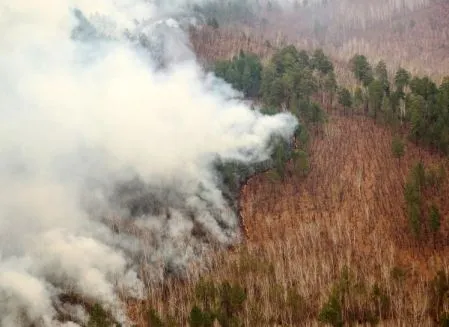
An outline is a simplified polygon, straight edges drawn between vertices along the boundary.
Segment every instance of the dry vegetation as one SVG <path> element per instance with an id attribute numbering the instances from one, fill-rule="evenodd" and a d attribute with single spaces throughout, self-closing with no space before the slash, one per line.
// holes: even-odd
<path id="1" fill-rule="evenodd" d="M 347 0 L 349 1 L 335 1 L 322 8 L 304 9 L 286 12 L 265 12 L 264 18 L 251 26 L 243 25 L 224 26 L 218 30 L 208 27 L 192 32 L 192 40 L 194 48 L 202 60 L 209 61 L 218 58 L 230 58 L 241 50 L 253 52 L 263 57 L 271 55 L 274 49 L 293 43 L 298 49 L 312 50 L 321 47 L 335 62 L 337 78 L 345 84 L 352 84 L 351 74 L 347 68 L 347 60 L 357 53 L 364 54 L 374 62 L 382 59 L 386 61 L 391 71 L 395 71 L 400 65 L 416 75 L 429 75 L 438 81 L 449 72 L 449 18 L 449 5 L 447 1 L 430 0 L 402 1 L 381 1 L 367 5 L 365 1 Z M 320 20 L 324 31 L 317 31 L 317 24 Z"/>
<path id="2" fill-rule="evenodd" d="M 266 34 L 256 33 L 249 28 L 244 28 L 226 27 L 218 29 L 214 29 L 208 26 L 205 26 L 199 29 L 192 29 L 190 33 L 192 45 L 194 50 L 198 55 L 201 62 L 206 65 L 220 59 L 229 59 L 238 54 L 240 50 L 249 53 L 254 53 L 261 57 L 263 62 L 267 62 L 276 51 L 289 44 L 288 39 L 281 33 L 271 38 L 267 38 Z M 353 85 L 357 84 L 349 68 L 348 57 L 341 61 L 332 56 L 335 71 L 338 82 L 344 85 L 346 84 Z M 315 50 L 319 45 L 302 40 L 297 40 L 292 42 L 298 49 Z"/>
<path id="3" fill-rule="evenodd" d="M 380 326 L 432 326 L 436 325 L 434 311 L 435 303 L 429 291 L 431 281 L 440 269 L 449 273 L 449 200 L 449 184 L 447 177 L 439 191 L 430 191 L 432 200 L 441 209 L 441 228 L 438 235 L 429 235 L 416 242 L 410 231 L 404 195 L 404 186 L 411 168 L 418 160 L 422 160 L 426 167 L 443 167 L 448 174 L 448 159 L 428 152 L 410 143 L 406 145 L 405 155 L 400 159 L 394 158 L 391 150 L 392 134 L 389 128 L 377 125 L 369 118 L 345 117 L 335 114 L 325 126 L 324 131 L 314 136 L 309 150 L 311 171 L 305 178 L 290 174 L 283 182 L 273 179 L 270 173 L 252 177 L 241 191 L 241 212 L 245 238 L 242 243 L 230 251 L 217 252 L 208 258 L 210 269 L 206 272 L 198 267 L 192 267 L 187 280 L 168 279 L 163 285 L 149 287 L 147 300 L 128 303 L 130 316 L 138 326 L 148 326 L 148 310 L 153 307 L 162 318 L 171 317 L 176 325 L 186 325 L 193 305 L 197 304 L 195 289 L 201 279 L 217 282 L 228 281 L 238 283 L 246 290 L 247 298 L 240 316 L 245 326 L 319 326 L 318 315 L 336 286 L 346 281 L 348 294 L 343 303 L 343 318 L 362 325 L 368 324 L 367 311 L 380 310 Z M 240 26 L 213 28 L 208 26 L 190 31 L 192 44 L 201 61 L 209 63 L 222 58 L 229 59 L 241 50 L 255 53 L 267 60 L 279 47 L 292 43 L 300 49 L 314 49 L 321 46 L 333 58 L 337 77 L 341 84 L 356 84 L 347 65 L 348 59 L 357 52 L 376 60 L 384 58 L 393 70 L 400 65 L 415 73 L 428 74 L 438 79 L 448 71 L 449 63 L 445 49 L 449 46 L 448 3 L 419 1 L 407 3 L 414 7 L 388 14 L 383 8 L 373 12 L 379 14 L 361 27 L 350 25 L 329 34 L 330 40 L 316 38 L 307 22 L 302 22 L 297 15 L 277 17 L 275 13 L 267 14 L 268 26 Z M 403 1 L 389 1 L 389 5 L 401 8 Z M 373 289 L 378 294 L 373 304 Z"/>
<path id="4" fill-rule="evenodd" d="M 423 74 L 430 75 L 439 80 L 449 69 L 449 59 L 447 55 L 449 47 L 449 22 L 447 18 L 449 14 L 449 3 L 440 2 L 406 14 L 398 15 L 392 18 L 378 23 L 364 30 L 355 30 L 337 42 L 329 42 L 329 46 L 324 48 L 340 60 L 357 53 L 363 53 L 373 60 L 386 59 L 391 67 L 395 69 L 399 66 L 405 67 L 415 74 Z"/>
<path id="5" fill-rule="evenodd" d="M 232 252 L 220 253 L 213 258 L 212 269 L 201 277 L 215 281 L 235 281 L 244 287 L 248 296 L 242 315 L 245 326 L 261 326 L 292 325 L 315 326 L 320 309 L 327 300 L 332 288 L 340 278 L 344 267 L 348 267 L 354 289 L 344 303 L 344 315 L 353 316 L 362 321 L 371 295 L 370 291 L 376 283 L 390 303 L 383 311 L 381 326 L 434 326 L 430 315 L 429 280 L 441 269 L 449 271 L 449 260 L 447 244 L 449 229 L 449 204 L 444 196 L 438 199 L 442 215 L 442 228 L 436 242 L 414 242 L 408 228 L 403 191 L 405 180 L 410 168 L 416 160 L 422 160 L 429 166 L 444 163 L 444 159 L 408 144 L 405 156 L 400 160 L 393 158 L 391 150 L 391 133 L 368 119 L 333 116 L 321 136 L 316 136 L 311 147 L 311 171 L 306 178 L 291 176 L 283 182 L 271 180 L 269 173 L 252 178 L 242 190 L 242 213 L 247 240 Z M 140 326 L 145 326 L 147 309 L 152 306 L 163 316 L 172 315 L 179 325 L 184 325 L 194 301 L 194 287 L 198 271 L 193 267 L 190 281 L 183 282 L 171 280 L 162 287 L 150 288 L 147 302 L 130 304 L 130 312 Z M 449 189 L 447 180 L 439 194 L 447 196 Z"/>

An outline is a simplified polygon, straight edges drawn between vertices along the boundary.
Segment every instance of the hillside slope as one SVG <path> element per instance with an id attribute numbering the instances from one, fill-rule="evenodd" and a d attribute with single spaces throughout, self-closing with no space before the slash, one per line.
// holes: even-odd
<path id="1" fill-rule="evenodd" d="M 147 302 L 130 305 L 132 316 L 144 326 L 147 307 L 154 307 L 163 317 L 170 316 L 181 325 L 185 325 L 191 306 L 197 304 L 198 274 L 202 275 L 203 280 L 236 282 L 246 290 L 247 300 L 240 317 L 246 326 L 316 326 L 320 311 L 347 268 L 350 273 L 348 297 L 342 310 L 344 318 L 366 323 L 368 308 L 372 307 L 370 289 L 378 289 L 387 305 L 382 315 L 382 326 L 434 326 L 431 312 L 432 298 L 429 292 L 429 282 L 440 269 L 449 270 L 447 239 L 449 228 L 449 204 L 444 196 L 437 199 L 442 215 L 442 229 L 433 242 L 415 242 L 411 236 L 406 216 L 403 188 L 409 169 L 417 160 L 423 160 L 427 166 L 445 164 L 445 159 L 422 150 L 408 143 L 405 156 L 399 161 L 391 155 L 391 132 L 368 119 L 333 116 L 321 136 L 316 136 L 311 146 L 311 171 L 306 178 L 291 176 L 283 182 L 273 179 L 269 173 L 253 177 L 242 190 L 242 215 L 247 239 L 232 252 L 219 253 L 211 261 L 213 267 L 207 275 L 194 268 L 188 284 L 173 279 L 161 288 L 152 289 Z M 449 186 L 446 180 L 440 194 L 448 194 Z"/>
<path id="2" fill-rule="evenodd" d="M 433 204 L 439 208 L 441 216 L 439 232 L 432 234 L 426 228 L 420 241 L 412 236 L 404 191 L 409 172 L 419 160 L 428 168 L 448 173 L 448 159 L 407 142 L 404 158 L 393 158 L 391 146 L 393 135 L 390 129 L 367 118 L 332 115 L 323 132 L 316 132 L 307 151 L 310 155 L 310 173 L 305 177 L 296 176 L 289 166 L 286 180 L 280 181 L 270 172 L 252 177 L 241 191 L 241 215 L 245 238 L 230 251 L 218 250 L 207 257 L 206 267 L 192 266 L 186 281 L 171 277 L 159 286 L 152 286 L 145 301 L 129 302 L 129 313 L 138 326 L 147 326 L 158 315 L 169 326 L 188 325 L 192 308 L 207 309 L 211 302 L 222 304 L 230 299 L 210 301 L 209 296 L 219 293 L 224 281 L 240 286 L 246 295 L 246 300 L 235 315 L 246 326 L 318 326 L 335 318 L 359 326 L 378 322 L 380 326 L 434 326 L 441 322 L 441 312 L 448 312 L 449 303 L 444 299 L 449 283 L 447 275 L 437 275 L 440 271 L 449 272 L 449 205 L 447 198 L 449 183 L 446 177 L 438 191 L 432 190 L 425 197 L 423 206 L 426 210 Z M 417 74 L 429 74 L 436 79 L 447 74 L 447 56 L 444 50 L 449 44 L 446 15 L 449 10 L 449 2 L 419 1 L 409 6 L 395 6 L 399 1 L 385 1 L 381 3 L 396 8 L 390 12 L 378 11 L 362 24 L 356 20 L 338 20 L 349 15 L 346 11 L 334 11 L 331 5 L 323 10 L 335 15 L 323 31 L 316 28 L 319 15 L 307 17 L 311 9 L 303 8 L 293 12 L 266 11 L 258 23 L 222 24 L 218 27 L 204 26 L 190 31 L 193 48 L 206 66 L 221 58 L 230 58 L 242 51 L 256 53 L 266 60 L 279 48 L 291 43 L 309 51 L 321 46 L 334 60 L 337 79 L 344 85 L 356 83 L 348 67 L 348 59 L 356 53 L 366 54 L 373 61 L 385 59 L 390 69 L 402 66 Z M 358 3 L 363 7 L 364 0 L 353 0 Z M 426 225 L 429 216 L 422 215 Z M 435 276 L 443 277 L 436 283 Z"/>
<path id="3" fill-rule="evenodd" d="M 319 226 L 325 224 L 342 238 L 346 244 L 339 245 L 333 237 L 328 241 L 359 256 L 376 254 L 377 258 L 385 258 L 383 251 L 393 251 L 398 257 L 397 264 L 410 262 L 402 254 L 412 252 L 415 259 L 419 261 L 427 261 L 429 253 L 439 253 L 430 245 L 419 244 L 420 251 L 410 251 L 416 245 L 410 236 L 406 214 L 404 195 L 404 186 L 409 172 L 414 163 L 421 160 L 429 167 L 445 164 L 445 159 L 416 147 L 412 143 L 408 143 L 405 157 L 400 160 L 393 157 L 391 149 L 392 134 L 386 128 L 378 126 L 370 119 L 355 117 L 350 118 L 334 116 L 325 128 L 324 136 L 316 136 L 311 146 L 311 170 L 308 176 L 302 180 L 295 176 L 283 183 L 272 182 L 268 175 L 257 176 L 250 180 L 243 190 L 243 212 L 248 240 L 257 244 L 272 240 L 283 239 L 279 235 L 294 235 L 303 224 Z M 443 229 L 435 247 L 446 246 L 448 241 L 448 222 L 443 222 Z M 444 196 L 437 200 L 443 217 L 448 217 L 449 205 Z M 439 194 L 446 194 L 447 184 Z"/>
<path id="4" fill-rule="evenodd" d="M 328 5 L 311 5 L 290 10 L 266 10 L 252 23 L 225 23 L 218 29 L 206 27 L 192 33 L 192 42 L 199 57 L 207 61 L 223 58 L 230 58 L 240 50 L 251 51 L 263 56 L 268 56 L 273 52 L 273 48 L 278 48 L 290 43 L 294 44 L 300 49 L 312 50 L 321 47 L 337 64 L 340 79 L 351 79 L 345 68 L 347 61 L 356 53 L 364 54 L 374 62 L 384 59 L 392 70 L 396 70 L 400 65 L 415 74 L 430 75 L 439 81 L 449 70 L 449 59 L 448 55 L 449 43 L 449 3 L 445 1 L 410 1 L 404 3 L 400 1 L 380 1 L 374 4 L 368 0 L 330 1 Z"/>

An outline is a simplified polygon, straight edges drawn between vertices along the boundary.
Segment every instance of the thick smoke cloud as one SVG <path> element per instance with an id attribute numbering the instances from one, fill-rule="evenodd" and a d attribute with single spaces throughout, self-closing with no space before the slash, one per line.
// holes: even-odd
<path id="1" fill-rule="evenodd" d="M 0 262 L 0 325 L 5 327 L 20 326 L 56 326 L 61 316 L 70 317 L 67 327 L 86 322 L 86 313 L 79 305 L 67 303 L 62 295 L 83 298 L 91 302 L 98 302 L 111 311 L 117 319 L 126 322 L 119 299 L 118 290 L 126 296 L 142 296 L 143 283 L 161 280 L 166 273 L 182 271 L 191 260 L 199 260 L 211 247 L 230 244 L 239 240 L 238 220 L 235 213 L 224 199 L 214 167 L 214 161 L 240 161 L 249 164 L 266 160 L 270 154 L 269 141 L 274 134 L 289 139 L 297 123 L 289 113 L 265 117 L 235 99 L 236 93 L 228 85 L 203 71 L 195 61 L 182 28 L 190 17 L 178 6 L 133 0 L 44 0 L 38 1 L 17 0 L 0 3 L 0 99 Z"/>

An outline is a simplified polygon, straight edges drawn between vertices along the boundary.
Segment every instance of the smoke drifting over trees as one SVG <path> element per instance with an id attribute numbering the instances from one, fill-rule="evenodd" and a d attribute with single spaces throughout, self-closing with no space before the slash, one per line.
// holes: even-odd
<path id="1" fill-rule="evenodd" d="M 56 326 L 61 315 L 82 324 L 85 317 L 82 308 L 60 301 L 61 295 L 68 293 L 101 303 L 121 322 L 126 322 L 118 300 L 117 289 L 137 297 L 142 290 L 142 280 L 160 280 L 166 272 L 181 271 L 190 262 L 197 259 L 214 245 L 227 245 L 239 240 L 237 217 L 220 190 L 220 180 L 215 169 L 215 161 L 239 161 L 250 165 L 270 158 L 270 140 L 274 134 L 287 139 L 295 132 L 296 120 L 288 113 L 265 117 L 232 97 L 236 95 L 228 84 L 202 71 L 189 48 L 182 26 L 188 14 L 174 11 L 179 6 L 138 1 L 47 0 L 36 2 L 19 0 L 0 5 L 0 75 L 0 96 L 2 100 L 0 126 L 0 182 L 0 326 Z M 140 272 L 140 265 L 146 266 L 144 276 Z"/>

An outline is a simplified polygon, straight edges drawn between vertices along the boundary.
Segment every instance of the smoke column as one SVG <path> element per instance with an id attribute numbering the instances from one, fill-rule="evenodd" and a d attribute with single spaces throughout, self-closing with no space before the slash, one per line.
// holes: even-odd
<path id="1" fill-rule="evenodd" d="M 270 156 L 269 139 L 275 135 L 288 139 L 296 127 L 296 120 L 290 115 L 263 116 L 234 98 L 236 94 L 228 85 L 202 70 L 196 62 L 183 30 L 183 24 L 192 22 L 179 3 L 166 5 L 135 0 L 19 0 L 11 1 L 1 0 L 0 5 L 0 222 L 0 325 L 5 327 L 28 326 L 59 326 L 61 315 L 70 317 L 67 327 L 85 323 L 86 315 L 81 307 L 64 303 L 62 294 L 71 294 L 102 305 L 113 313 L 116 318 L 126 324 L 124 312 L 117 295 L 118 289 L 127 296 L 142 296 L 143 281 L 161 281 L 166 273 L 181 271 L 192 261 L 201 259 L 213 247 L 231 244 L 239 240 L 238 219 L 223 196 L 214 166 L 215 161 L 238 161 L 250 164 L 265 160 Z M 146 272 L 145 277 L 140 273 L 142 265 Z"/>

